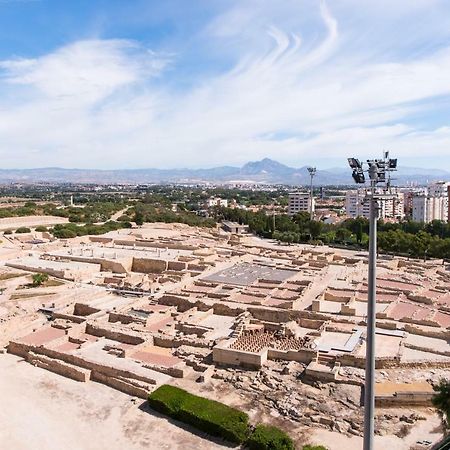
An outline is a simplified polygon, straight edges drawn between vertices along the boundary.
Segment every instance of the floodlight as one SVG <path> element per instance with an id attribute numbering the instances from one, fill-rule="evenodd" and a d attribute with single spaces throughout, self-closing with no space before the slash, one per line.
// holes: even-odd
<path id="1" fill-rule="evenodd" d="M 361 170 L 354 169 L 352 175 L 352 176 L 354 180 L 357 184 L 364 184 L 365 182 L 365 176 L 363 171 Z"/>
<path id="2" fill-rule="evenodd" d="M 397 167 L 397 160 L 396 158 L 394 159 L 389 159 L 389 168 L 392 169 L 396 169 Z"/>
<path id="3" fill-rule="evenodd" d="M 349 166 L 353 169 L 358 169 L 362 168 L 362 166 L 359 160 L 355 158 L 348 158 L 348 160 Z"/>

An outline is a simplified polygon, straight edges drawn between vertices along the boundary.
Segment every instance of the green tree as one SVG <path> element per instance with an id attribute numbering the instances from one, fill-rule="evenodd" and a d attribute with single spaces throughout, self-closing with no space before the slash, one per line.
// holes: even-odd
<path id="1" fill-rule="evenodd" d="M 48 281 L 49 277 L 48 274 L 42 273 L 37 273 L 32 275 L 32 285 L 36 287 L 40 286 L 44 283 Z"/>
<path id="2" fill-rule="evenodd" d="M 443 420 L 447 428 L 450 426 L 450 379 L 441 379 L 438 383 L 433 386 L 435 393 L 432 399 L 433 406 L 437 409 Z"/>
<path id="3" fill-rule="evenodd" d="M 309 222 L 309 229 L 311 236 L 312 240 L 316 240 L 320 235 L 322 231 L 323 227 L 323 223 L 321 221 L 317 221 L 313 220 Z"/>

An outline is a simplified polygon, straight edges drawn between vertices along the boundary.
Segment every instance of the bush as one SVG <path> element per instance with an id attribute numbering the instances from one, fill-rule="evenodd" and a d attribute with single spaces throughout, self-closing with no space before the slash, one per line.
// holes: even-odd
<path id="1" fill-rule="evenodd" d="M 37 273 L 32 275 L 32 285 L 36 287 L 40 286 L 44 283 L 48 281 L 49 277 L 48 274 L 42 273 Z"/>
<path id="2" fill-rule="evenodd" d="M 31 232 L 30 228 L 26 227 L 20 227 L 16 229 L 16 233 L 29 233 Z"/>
<path id="3" fill-rule="evenodd" d="M 46 232 L 48 231 L 47 227 L 43 226 L 37 226 L 35 229 L 36 232 Z"/>
<path id="4" fill-rule="evenodd" d="M 249 429 L 248 418 L 247 414 L 218 402 L 191 394 L 184 390 L 179 388 L 167 385 L 163 385 L 149 395 L 148 400 L 150 407 L 157 411 L 195 427 L 211 435 L 218 436 L 235 443 L 242 443 L 247 440 Z"/>
<path id="5" fill-rule="evenodd" d="M 9 235 L 10 235 L 12 234 L 12 230 L 6 230 L 5 229 L 4 234 Z"/>
<path id="6" fill-rule="evenodd" d="M 249 449 L 254 450 L 295 450 L 294 444 L 290 437 L 285 432 L 274 426 L 267 426 L 262 424 L 258 424 L 246 443 Z"/>
<path id="7" fill-rule="evenodd" d="M 303 445 L 303 450 L 327 450 L 327 448 L 321 445 L 315 446 L 317 445 L 305 445 L 304 447 Z"/>

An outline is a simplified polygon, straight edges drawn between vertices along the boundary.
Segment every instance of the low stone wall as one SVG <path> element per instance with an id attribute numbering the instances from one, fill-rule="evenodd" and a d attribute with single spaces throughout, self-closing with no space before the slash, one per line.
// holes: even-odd
<path id="1" fill-rule="evenodd" d="M 411 349 L 426 352 L 435 354 L 443 356 L 447 356 L 450 357 L 450 350 L 448 351 L 442 351 L 434 349 L 428 347 L 424 347 L 407 343 L 404 343 L 403 346 Z"/>
<path id="2" fill-rule="evenodd" d="M 164 335 L 153 335 L 153 342 L 155 346 L 159 346 L 165 348 L 176 348 L 185 345 L 202 348 L 209 348 L 213 345 L 213 341 L 205 341 L 205 339 L 199 338 L 193 338 L 188 336 L 180 337 L 171 337 Z"/>
<path id="3" fill-rule="evenodd" d="M 89 361 L 79 356 L 54 350 L 41 346 L 34 346 L 11 341 L 8 347 L 8 352 L 28 359 L 28 353 L 31 352 L 51 358 L 63 361 L 69 364 L 93 371 L 100 372 L 106 376 L 111 377 L 122 377 L 141 381 L 150 384 L 156 384 L 155 380 L 149 377 L 144 376 L 125 370 L 97 363 L 98 362 Z"/>
<path id="4" fill-rule="evenodd" d="M 387 396 L 375 396 L 375 405 L 379 407 L 392 407 L 415 406 L 432 406 L 432 401 L 433 393 L 423 392 L 399 392 L 395 394 Z"/>
<path id="5" fill-rule="evenodd" d="M 186 262 L 178 261 L 169 261 L 168 264 L 168 270 L 181 271 L 186 270 L 187 266 L 187 264 Z"/>
<path id="6" fill-rule="evenodd" d="M 267 357 L 274 360 L 277 359 L 290 361 L 294 361 L 308 364 L 316 358 L 316 352 L 310 349 L 290 350 L 285 351 L 281 350 L 273 349 L 268 349 Z"/>
<path id="7" fill-rule="evenodd" d="M 75 323 L 81 323 L 85 321 L 86 319 L 85 317 L 81 317 L 69 314 L 66 314 L 57 312 L 53 312 L 52 314 L 52 318 L 55 319 L 61 319 L 68 320 Z"/>
<path id="8" fill-rule="evenodd" d="M 126 314 L 111 312 L 110 311 L 108 320 L 110 323 L 114 323 L 119 322 L 123 324 L 136 323 L 142 324 L 145 325 L 146 323 L 146 319 L 139 317 Z"/>
<path id="9" fill-rule="evenodd" d="M 86 333 L 95 336 L 100 337 L 104 337 L 113 340 L 128 344 L 134 345 L 143 343 L 146 340 L 138 333 L 131 333 L 127 334 L 118 331 L 101 328 L 87 322 L 86 327 Z"/>
<path id="10" fill-rule="evenodd" d="M 143 273 L 163 273 L 168 269 L 168 265 L 167 261 L 159 259 L 139 258 L 134 257 L 131 270 L 134 272 Z"/>
<path id="11" fill-rule="evenodd" d="M 139 398 L 146 399 L 148 395 L 150 390 L 144 385 L 138 385 L 130 380 L 129 379 L 112 377 L 104 375 L 103 373 L 96 371 L 91 371 L 91 380 L 107 385 L 115 389 L 125 393 Z"/>
<path id="12" fill-rule="evenodd" d="M 219 365 L 228 365 L 239 366 L 251 369 L 259 370 L 267 360 L 268 354 L 268 348 L 262 350 L 258 353 L 251 353 L 228 348 L 227 346 L 222 346 L 219 344 L 213 348 L 213 361 Z"/>
<path id="13" fill-rule="evenodd" d="M 82 382 L 86 382 L 90 379 L 91 371 L 83 368 L 74 366 L 58 360 L 41 355 L 35 353 L 30 351 L 26 356 L 27 361 L 33 365 L 50 371 L 74 380 Z"/>
<path id="14" fill-rule="evenodd" d="M 404 329 L 406 331 L 412 334 L 441 339 L 450 339 L 450 330 L 434 330 L 424 329 L 420 327 L 409 324 L 405 324 Z"/>
<path id="15" fill-rule="evenodd" d="M 162 373 L 170 376 L 176 378 L 183 378 L 186 376 L 187 368 L 186 366 L 182 367 L 178 367 L 176 366 L 172 367 L 168 367 L 156 365 L 148 364 L 144 364 L 143 367 Z"/>

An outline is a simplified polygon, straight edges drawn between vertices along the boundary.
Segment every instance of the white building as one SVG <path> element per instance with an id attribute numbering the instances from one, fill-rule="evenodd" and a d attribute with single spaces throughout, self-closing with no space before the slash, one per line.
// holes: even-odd
<path id="1" fill-rule="evenodd" d="M 435 182 L 428 185 L 427 189 L 421 193 L 415 194 L 412 199 L 412 220 L 414 221 L 427 223 L 433 221 L 433 220 L 448 221 L 448 208 L 449 210 L 448 193 L 450 183 L 446 182 Z"/>
<path id="2" fill-rule="evenodd" d="M 404 194 L 394 188 L 389 195 L 382 197 L 378 200 L 379 212 L 378 218 L 385 220 L 401 220 L 405 217 L 404 210 Z M 356 190 L 351 190 L 346 192 L 345 210 L 347 217 L 354 218 L 361 217 L 370 218 L 370 201 L 364 201 L 368 191 L 364 188 Z"/>
<path id="3" fill-rule="evenodd" d="M 207 208 L 218 207 L 228 207 L 228 200 L 226 199 L 222 199 L 219 197 L 210 197 L 206 202 L 206 203 Z"/>
<path id="4" fill-rule="evenodd" d="M 299 212 L 306 212 L 311 213 L 311 198 L 310 193 L 300 192 L 293 192 L 289 193 L 288 214 L 292 216 Z M 312 210 L 314 214 L 315 208 L 315 201 L 313 197 L 312 202 Z"/>
<path id="5" fill-rule="evenodd" d="M 434 197 L 448 197 L 448 189 L 450 185 L 450 183 L 449 182 L 437 181 L 439 182 L 430 183 L 427 188 L 428 194 L 429 196 Z"/>
<path id="6" fill-rule="evenodd" d="M 412 203 L 412 220 L 414 221 L 427 223 L 435 220 L 448 221 L 448 197 L 440 196 L 432 196 L 425 194 L 413 196 Z"/>

